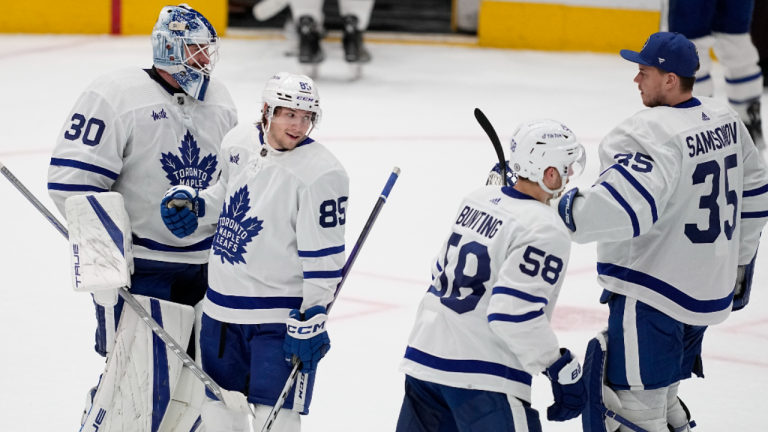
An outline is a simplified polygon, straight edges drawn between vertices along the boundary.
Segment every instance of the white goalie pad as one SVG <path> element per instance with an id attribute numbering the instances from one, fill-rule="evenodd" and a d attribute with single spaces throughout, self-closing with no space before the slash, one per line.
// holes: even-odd
<path id="1" fill-rule="evenodd" d="M 114 351 L 110 354 L 91 408 L 80 432 L 202 432 L 199 410 L 204 396 L 204 387 L 194 376 L 186 374 L 182 362 L 131 308 L 126 306 L 123 311 L 117 333 Z M 141 296 L 134 297 L 184 350 L 187 346 L 195 318 L 193 307 Z"/>
<path id="2" fill-rule="evenodd" d="M 79 292 L 95 292 L 129 286 L 133 263 L 132 254 L 132 238 L 130 221 L 124 205 L 122 196 L 116 191 L 89 195 L 76 195 L 68 198 L 65 203 L 69 234 L 71 261 L 71 269 L 73 289 Z M 116 290 L 113 295 L 116 302 Z"/>

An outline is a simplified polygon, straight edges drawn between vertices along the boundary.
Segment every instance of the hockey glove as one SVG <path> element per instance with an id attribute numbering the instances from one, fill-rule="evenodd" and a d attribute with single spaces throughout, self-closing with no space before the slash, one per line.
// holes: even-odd
<path id="1" fill-rule="evenodd" d="M 303 315 L 296 309 L 292 310 L 286 323 L 287 327 L 287 332 L 284 347 L 285 359 L 289 364 L 294 356 L 302 363 L 300 370 L 304 373 L 312 373 L 316 371 L 318 363 L 330 349 L 330 340 L 325 328 L 327 316 L 325 307 L 318 305 L 307 309 Z"/>
<path id="2" fill-rule="evenodd" d="M 501 174 L 500 164 L 498 162 L 490 172 L 486 181 L 486 185 L 496 185 L 503 186 Z M 508 160 L 506 162 L 506 173 L 507 181 L 506 185 L 511 187 L 515 185 L 517 181 L 517 175 L 510 169 Z"/>
<path id="3" fill-rule="evenodd" d="M 181 185 L 170 188 L 166 193 L 161 202 L 160 209 L 161 216 L 167 228 L 178 238 L 183 238 L 193 233 L 198 228 L 198 217 L 204 216 L 205 210 L 205 203 L 203 199 L 198 197 L 198 191 L 188 186 Z"/>
<path id="4" fill-rule="evenodd" d="M 572 232 L 576 232 L 576 227 L 575 222 L 573 218 L 572 209 L 575 199 L 578 195 L 579 188 L 575 188 L 566 192 L 561 198 L 558 204 L 558 212 L 561 218 L 568 229 Z"/>
<path id="5" fill-rule="evenodd" d="M 732 311 L 737 311 L 743 309 L 749 303 L 752 283 L 755 267 L 757 252 L 749 264 L 738 266 L 736 282 L 734 289 L 734 296 L 733 300 Z"/>
<path id="6" fill-rule="evenodd" d="M 588 401 L 587 394 L 584 382 L 581 378 L 582 374 L 582 369 L 577 358 L 572 355 L 568 349 L 560 348 L 561 357 L 546 369 L 546 374 L 551 381 L 553 395 L 554 397 L 554 404 L 548 407 L 547 414 L 548 421 L 566 421 L 578 417 L 586 407 Z"/>

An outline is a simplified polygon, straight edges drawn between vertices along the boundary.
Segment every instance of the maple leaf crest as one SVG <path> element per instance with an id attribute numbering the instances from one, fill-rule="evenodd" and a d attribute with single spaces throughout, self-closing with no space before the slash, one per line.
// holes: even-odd
<path id="1" fill-rule="evenodd" d="M 247 185 L 236 191 L 224 205 L 219 219 L 216 233 L 213 243 L 213 254 L 221 257 L 222 265 L 226 261 L 233 265 L 239 263 L 246 264 L 243 255 L 246 251 L 245 247 L 263 228 L 263 220 L 259 220 L 257 216 L 245 218 L 251 208 Z"/>
<path id="2" fill-rule="evenodd" d="M 163 169 L 166 173 L 166 177 L 171 182 L 171 186 L 182 185 L 186 185 L 198 189 L 204 189 L 208 187 L 217 167 L 217 157 L 213 154 L 209 154 L 201 159 L 200 156 L 200 149 L 194 137 L 188 129 L 181 142 L 181 147 L 178 148 L 179 152 L 178 156 L 170 152 L 161 154 L 162 156 L 160 160 Z"/>

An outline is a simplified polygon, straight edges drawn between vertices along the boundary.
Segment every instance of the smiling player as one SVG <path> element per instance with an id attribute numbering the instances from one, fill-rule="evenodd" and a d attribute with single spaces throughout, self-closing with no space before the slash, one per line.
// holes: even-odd
<path id="1" fill-rule="evenodd" d="M 348 177 L 342 165 L 325 147 L 308 137 L 321 118 L 318 92 L 311 78 L 282 72 L 272 77 L 262 93 L 263 113 L 260 124 L 236 128 L 225 137 L 220 160 L 224 162 L 221 178 L 216 186 L 197 195 L 193 189 L 182 186 L 169 190 L 161 206 L 168 228 L 181 237 L 194 232 L 198 225 L 219 222 L 210 260 L 209 289 L 205 300 L 201 340 L 203 369 L 225 389 L 245 392 L 250 402 L 257 405 L 254 427 L 260 430 L 291 372 L 291 356 L 298 356 L 302 363 L 301 373 L 275 424 L 275 431 L 300 431 L 300 414 L 308 414 L 317 364 L 331 346 L 325 328 L 326 306 L 331 302 L 345 262 L 344 239 L 348 193 Z M 229 409 L 221 402 L 209 398 L 203 408 L 203 421 L 208 431 L 249 431 L 246 415 Z M 167 206 L 172 199 L 175 205 L 186 203 L 198 212 L 183 207 Z M 295 328 L 308 329 L 297 333 Z"/>

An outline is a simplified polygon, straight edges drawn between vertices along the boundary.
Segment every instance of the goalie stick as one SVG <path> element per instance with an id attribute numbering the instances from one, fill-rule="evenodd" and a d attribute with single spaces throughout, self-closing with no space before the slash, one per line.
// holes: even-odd
<path id="1" fill-rule="evenodd" d="M 501 144 L 498 136 L 494 128 L 488 119 L 479 108 L 475 108 L 474 115 L 477 121 L 487 134 L 493 145 L 498 159 L 503 185 L 508 187 L 506 172 L 506 162 Z"/>
<path id="2" fill-rule="evenodd" d="M 181 347 L 149 314 L 138 302 L 132 294 L 128 291 L 128 287 L 122 287 L 117 291 L 123 299 L 151 329 L 183 363 L 220 401 L 224 402 L 222 393 L 237 393 L 221 389 L 211 378 L 204 373 Z M 0 171 L 32 204 L 65 238 L 69 238 L 68 229 L 41 203 L 35 197 L 0 161 Z M 252 407 L 248 404 L 249 409 L 253 415 Z M 232 398 L 238 397 L 235 394 Z"/>
<path id="3" fill-rule="evenodd" d="M 367 221 L 349 257 L 342 270 L 342 278 L 338 285 L 334 294 L 334 298 L 327 308 L 327 314 L 329 314 L 352 267 L 376 220 L 392 189 L 400 174 L 400 169 L 395 167 L 388 180 Z M 262 432 L 269 432 L 287 397 L 294 384 L 299 372 L 300 363 L 295 356 L 292 371 L 275 405 L 272 409 L 262 429 Z"/>

